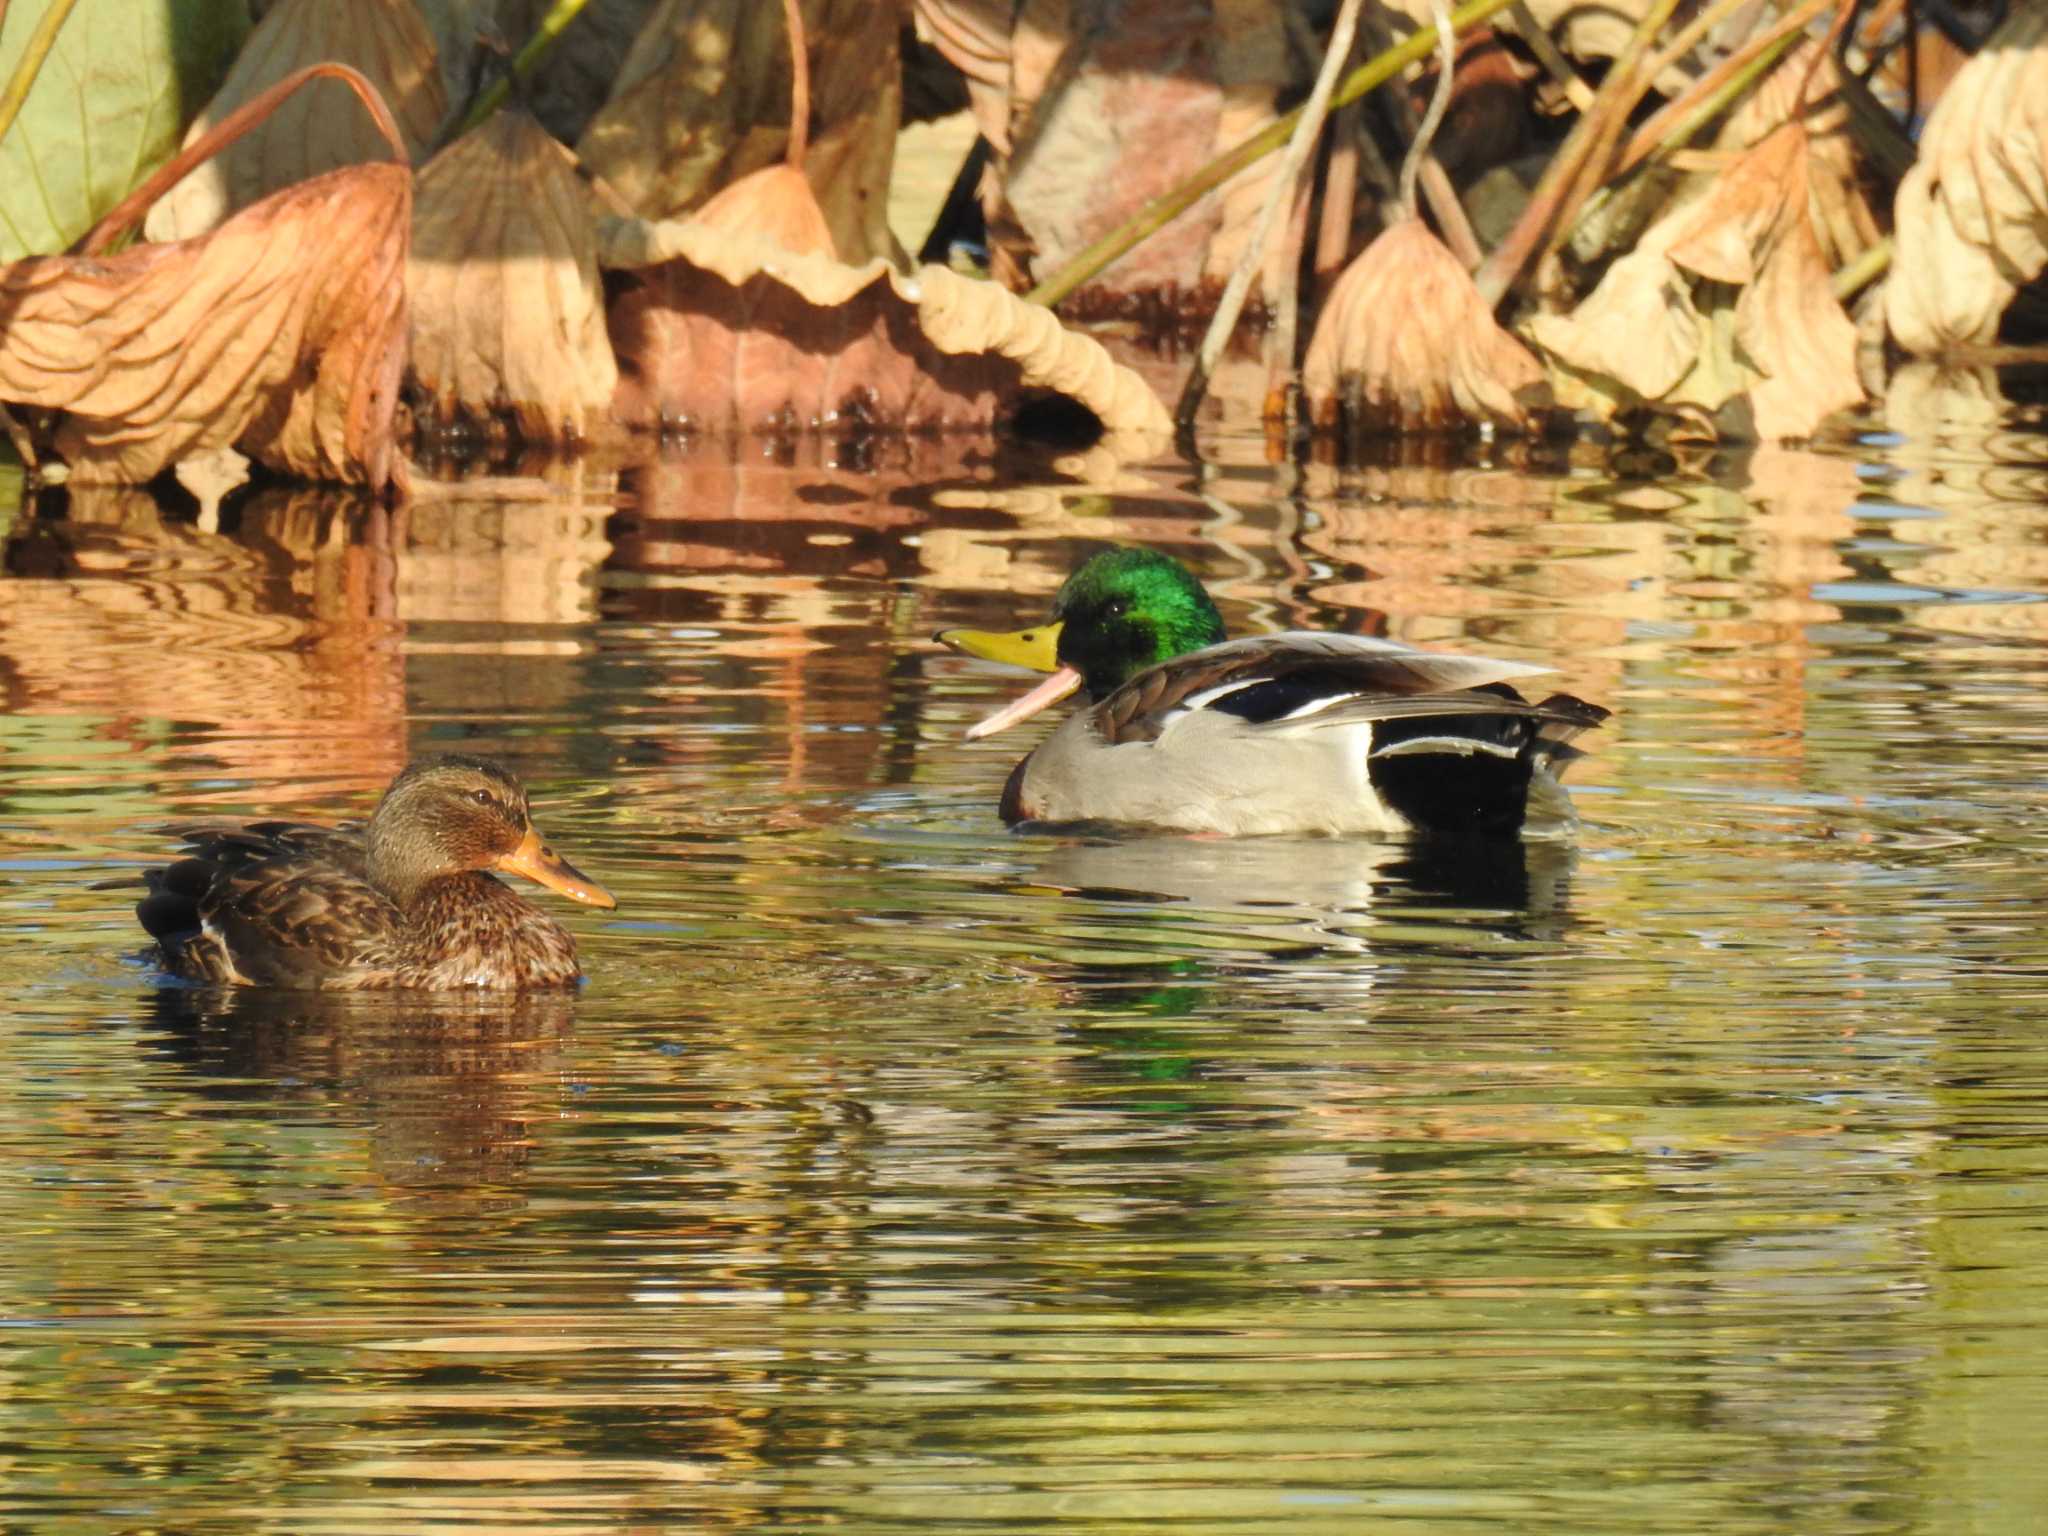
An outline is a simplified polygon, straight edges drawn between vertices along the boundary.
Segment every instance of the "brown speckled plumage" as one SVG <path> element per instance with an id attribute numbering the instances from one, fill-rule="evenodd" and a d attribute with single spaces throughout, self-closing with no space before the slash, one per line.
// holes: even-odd
<path id="1" fill-rule="evenodd" d="M 610 907 L 610 896 L 543 845 L 531 825 L 524 791 L 510 772 L 481 758 L 445 757 L 414 764 L 394 781 L 368 824 L 325 827 L 283 822 L 183 831 L 187 857 L 145 875 L 148 893 L 136 910 L 143 927 L 157 940 L 165 968 L 190 979 L 221 984 L 344 990 L 560 987 L 580 977 L 574 941 L 565 928 L 485 870 L 513 869 L 578 900 Z"/>

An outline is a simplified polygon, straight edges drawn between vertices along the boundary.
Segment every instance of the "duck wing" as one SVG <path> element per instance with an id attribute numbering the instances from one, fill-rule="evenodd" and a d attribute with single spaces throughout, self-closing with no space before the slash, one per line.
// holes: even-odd
<path id="1" fill-rule="evenodd" d="M 1373 721 L 1536 710 L 1503 684 L 1512 679 L 1546 674 L 1553 669 L 1528 663 L 1426 652 L 1378 638 L 1314 632 L 1290 632 L 1226 642 L 1177 658 L 1138 675 L 1096 707 L 1095 722 L 1109 744 L 1154 740 L 1177 718 L 1197 709 L 1237 715 L 1249 725 L 1276 729 L 1324 727 Z"/>
<path id="2" fill-rule="evenodd" d="M 148 892 L 136 909 L 141 924 L 159 943 L 170 969 L 197 980 L 317 986 L 324 977 L 373 963 L 401 926 L 397 908 L 368 882 L 360 826 L 324 827 L 296 823 L 268 822 L 230 828 L 187 828 L 180 831 L 188 855 L 167 867 L 144 874 Z"/>

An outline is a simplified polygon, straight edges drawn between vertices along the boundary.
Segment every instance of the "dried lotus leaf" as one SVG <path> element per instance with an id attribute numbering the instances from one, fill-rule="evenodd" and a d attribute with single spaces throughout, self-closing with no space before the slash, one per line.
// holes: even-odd
<path id="1" fill-rule="evenodd" d="M 1304 364 L 1303 385 L 1312 417 L 1327 426 L 1348 412 L 1354 428 L 1368 430 L 1431 430 L 1482 422 L 1518 429 L 1528 425 L 1530 403 L 1544 385 L 1544 370 L 1527 348 L 1499 327 L 1468 273 L 1420 220 L 1409 219 L 1382 233 L 1340 276 L 1322 307 Z"/>
<path id="2" fill-rule="evenodd" d="M 618 375 L 606 330 L 604 299 L 587 193 L 568 152 L 523 111 L 500 112 L 434 158 L 419 175 L 410 270 L 412 293 L 412 371 L 438 416 L 511 414 L 526 442 L 585 437 L 591 416 L 608 407 Z"/>
<path id="3" fill-rule="evenodd" d="M 620 70 L 609 97 L 575 146 L 580 160 L 643 216 L 663 219 L 701 203 L 717 187 L 780 160 L 788 130 L 787 56 L 775 67 L 784 27 L 779 6 L 756 0 L 664 0 L 645 21 Z"/>
<path id="4" fill-rule="evenodd" d="M 1000 155 L 1010 152 L 1011 29 L 1016 7 L 1008 0 L 912 0 L 912 11 L 920 36 L 963 76 L 978 131 Z"/>
<path id="5" fill-rule="evenodd" d="M 1787 54 L 1740 104 L 1716 137 L 1715 148 L 1736 153 L 1761 142 L 1784 123 L 1797 119 L 1807 132 L 1808 191 L 1816 235 L 1821 238 L 1832 268 L 1847 265 L 1881 237 L 1876 218 L 1861 181 L 1859 151 L 1849 129 L 1849 112 L 1842 95 L 1840 65 L 1818 40 L 1809 40 Z"/>
<path id="6" fill-rule="evenodd" d="M 1749 151 L 1701 197 L 1667 215 L 1647 232 L 1635 251 L 1615 263 L 1573 314 L 1538 316 L 1527 327 L 1532 338 L 1617 411 L 1641 403 L 1673 414 L 1696 408 L 1709 414 L 1746 394 L 1756 436 L 1768 440 L 1807 437 L 1826 415 L 1864 398 L 1855 367 L 1855 329 L 1833 296 L 1808 194 L 1807 133 L 1798 123 L 1781 126 Z"/>
<path id="7" fill-rule="evenodd" d="M 1804 439 L 1831 413 L 1860 403 L 1865 397 L 1855 365 L 1856 327 L 1832 293 L 1828 261 L 1809 218 L 1797 217 L 1774 246 L 1755 283 L 1746 288 L 1736 306 L 1736 340 L 1764 374 L 1749 390 L 1758 433 L 1766 439 Z"/>
<path id="8" fill-rule="evenodd" d="M 405 264 L 410 232 L 412 179 L 408 168 L 386 162 L 331 172 L 260 201 L 198 240 L 136 246 L 109 257 L 40 257 L 0 268 L 0 399 L 64 412 L 54 442 L 79 479 L 141 482 L 188 455 L 230 445 L 287 474 L 383 487 L 403 484 L 404 466 L 393 445 L 393 420 L 407 342 Z"/>
<path id="9" fill-rule="evenodd" d="M 1713 181 L 1703 197 L 1689 207 L 1677 238 L 1666 249 L 1673 263 L 1709 279 L 1738 286 L 1755 281 L 1781 226 L 1804 221 L 1807 186 L 1807 136 L 1803 128 L 1789 124 L 1773 131 Z"/>
<path id="10" fill-rule="evenodd" d="M 832 232 L 805 175 L 786 164 L 766 167 L 743 177 L 718 192 L 691 216 L 696 223 L 736 238 L 758 240 L 796 254 L 819 254 L 836 260 L 837 254 Z"/>
<path id="11" fill-rule="evenodd" d="M 185 136 L 189 145 L 237 107 L 306 65 L 329 61 L 349 64 L 369 79 L 391 108 L 410 154 L 416 157 L 437 132 L 448 108 L 436 64 L 433 38 L 411 0 L 285 0 L 264 15 L 216 95 Z M 217 227 L 228 214 L 278 190 L 338 167 L 389 159 L 392 151 L 377 127 L 338 81 L 322 80 L 297 91 L 254 130 L 198 168 L 156 203 L 144 225 L 146 237 L 156 242 L 190 238 Z"/>
<path id="12" fill-rule="evenodd" d="M 578 156 L 638 213 L 657 220 L 700 209 L 716 192 L 784 160 L 788 145 L 793 72 L 783 8 L 771 0 L 666 0 L 647 17 L 608 99 L 577 143 Z M 889 250 L 885 201 L 901 100 L 896 8 L 886 0 L 803 0 L 814 132 L 802 166 L 839 251 L 854 260 Z"/>
<path id="13" fill-rule="evenodd" d="M 1067 331 L 1050 312 L 990 284 L 931 265 L 906 278 L 880 259 L 856 266 L 708 231 L 695 221 L 604 220 L 600 261 L 627 274 L 611 315 L 622 375 L 618 414 L 631 425 L 684 422 L 720 432 L 815 427 L 850 420 L 896 428 L 985 428 L 1032 392 L 1056 390 L 1092 412 L 1108 432 L 1161 438 L 1172 430 L 1165 408 L 1141 378 L 1116 364 L 1094 339 Z"/>
<path id="14" fill-rule="evenodd" d="M 1919 158 L 1899 186 L 1895 208 L 1896 250 L 1885 293 L 1887 323 L 1894 338 L 1915 356 L 1935 356 L 1956 346 L 1984 345 L 1996 340 L 1999 319 L 2017 291 L 2048 267 L 2048 9 L 2018 8 L 1984 48 L 1966 64 L 1936 105 L 1921 137 Z"/>
<path id="15" fill-rule="evenodd" d="M 1662 243 L 1645 240 L 1642 247 L 1614 262 L 1594 289 L 1570 315 L 1538 314 L 1526 322 L 1529 336 L 1544 350 L 1579 372 L 1614 380 L 1639 399 L 1656 400 L 1671 394 L 1694 367 L 1706 340 L 1706 326 L 1693 300 L 1692 286 L 1671 263 Z"/>

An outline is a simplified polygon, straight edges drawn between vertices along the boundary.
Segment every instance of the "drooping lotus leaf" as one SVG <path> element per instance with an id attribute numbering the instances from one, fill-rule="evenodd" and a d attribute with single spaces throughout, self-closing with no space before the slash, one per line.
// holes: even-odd
<path id="1" fill-rule="evenodd" d="M 80 480 L 140 482 L 186 456 L 229 444 L 288 474 L 382 488 L 404 480 L 392 433 L 407 339 L 405 273 L 413 203 L 410 169 L 390 162 L 335 171 L 275 194 L 194 241 L 136 246 L 109 256 L 29 258 L 0 270 L 0 400 L 62 411 L 54 446 Z"/>

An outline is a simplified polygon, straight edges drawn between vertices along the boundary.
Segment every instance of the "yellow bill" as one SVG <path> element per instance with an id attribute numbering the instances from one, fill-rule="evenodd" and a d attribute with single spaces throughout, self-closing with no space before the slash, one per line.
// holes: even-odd
<path id="1" fill-rule="evenodd" d="M 964 654 L 1042 672 L 1055 672 L 1060 666 L 1057 650 L 1062 625 L 1058 622 L 1010 633 L 987 632 L 959 629 L 939 632 L 935 637 L 938 642 Z"/>
<path id="2" fill-rule="evenodd" d="M 967 739 L 976 739 L 999 732 L 1067 696 L 1081 685 L 1081 674 L 1061 663 L 1057 653 L 1062 624 L 1057 622 L 1009 633 L 957 629 L 937 633 L 936 640 L 963 654 L 1052 674 L 1043 684 L 967 729 Z"/>

